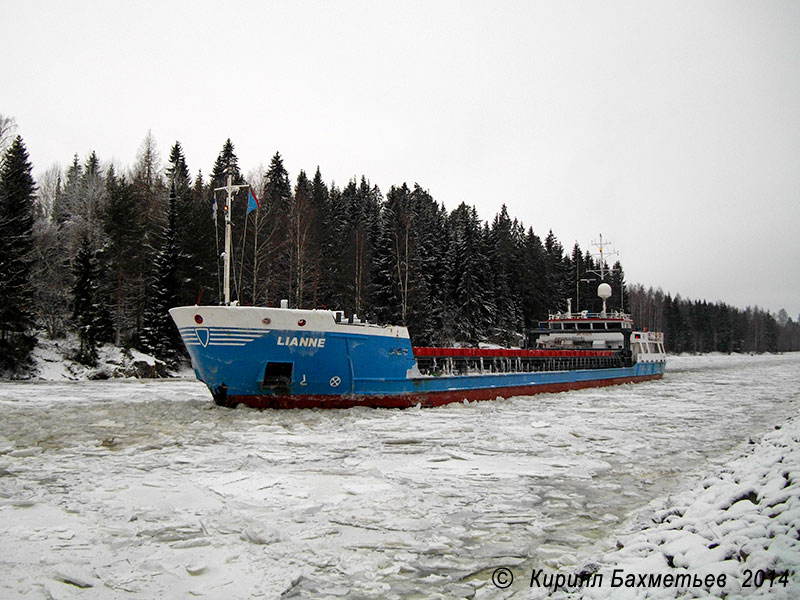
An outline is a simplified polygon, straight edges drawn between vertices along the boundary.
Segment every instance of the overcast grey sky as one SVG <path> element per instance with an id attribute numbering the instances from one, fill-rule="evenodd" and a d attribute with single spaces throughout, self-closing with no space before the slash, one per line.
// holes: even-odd
<path id="1" fill-rule="evenodd" d="M 15 118 L 37 172 L 95 151 L 101 159 L 129 168 L 149 129 L 165 159 L 173 142 L 180 140 L 192 171 L 209 172 L 226 138 L 232 139 L 244 173 L 268 162 L 280 150 L 291 177 L 319 166 L 326 181 L 341 185 L 363 173 L 385 193 L 392 184 L 418 183 L 451 210 L 463 201 L 477 207 L 482 218 L 490 221 L 504 202 L 512 215 L 544 237 L 551 228 L 568 250 L 577 241 L 586 251 L 601 232 L 615 244 L 629 280 L 691 298 L 778 310 L 783 307 L 797 320 L 800 299 L 800 1 L 541 2 L 471 1 L 378 2 L 246 1 L 73 2 L 0 0 L 3 36 L 0 57 L 0 113 Z"/>

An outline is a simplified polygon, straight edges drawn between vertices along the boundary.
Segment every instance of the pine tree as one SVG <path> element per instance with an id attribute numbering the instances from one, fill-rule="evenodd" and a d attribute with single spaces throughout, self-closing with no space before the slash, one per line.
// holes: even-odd
<path id="1" fill-rule="evenodd" d="M 31 173 L 32 169 L 26 148 L 21 137 L 17 136 L 3 155 L 0 171 L 0 299 L 0 370 L 17 370 L 28 363 L 30 353 L 35 343 L 33 331 L 33 288 L 30 279 L 32 261 L 33 231 L 36 186 Z"/>
<path id="2" fill-rule="evenodd" d="M 167 224 L 162 233 L 162 245 L 153 263 L 153 273 L 148 287 L 144 312 L 144 324 L 140 331 L 139 343 L 142 350 L 152 354 L 172 366 L 176 365 L 180 356 L 182 344 L 179 334 L 168 313 L 169 309 L 178 306 L 180 287 L 177 275 L 178 250 L 177 235 L 177 197 L 174 187 L 170 194 Z"/>

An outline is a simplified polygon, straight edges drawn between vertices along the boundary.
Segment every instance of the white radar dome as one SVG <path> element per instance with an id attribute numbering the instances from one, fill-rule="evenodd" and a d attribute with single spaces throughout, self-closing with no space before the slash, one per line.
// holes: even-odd
<path id="1" fill-rule="evenodd" d="M 612 290 L 611 286 L 607 283 L 601 283 L 598 287 L 597 294 L 599 298 L 605 299 L 603 300 L 610 298 L 612 294 Z"/>

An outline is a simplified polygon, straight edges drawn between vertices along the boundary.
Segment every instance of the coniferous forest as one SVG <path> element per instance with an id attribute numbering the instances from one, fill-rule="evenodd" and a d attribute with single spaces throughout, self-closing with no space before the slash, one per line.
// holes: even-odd
<path id="1" fill-rule="evenodd" d="M 600 311 L 595 289 L 600 280 L 598 258 L 578 245 L 565 249 L 551 230 L 542 237 L 509 214 L 504 205 L 490 222 L 481 221 L 475 208 L 463 203 L 449 210 L 420 185 L 398 184 L 383 192 L 365 176 L 340 185 L 326 182 L 320 168 L 290 176 L 277 152 L 266 169 L 245 181 L 232 141 L 226 140 L 208 174 L 191 171 L 180 143 L 176 142 L 163 162 L 149 132 L 140 147 L 135 164 L 123 171 L 107 165 L 93 152 L 82 159 L 75 155 L 65 170 L 53 166 L 35 181 L 25 142 L 18 136 L 3 139 L 0 182 L 0 372 L 23 375 L 39 335 L 57 338 L 74 331 L 80 343 L 75 359 L 93 365 L 100 344 L 109 342 L 146 351 L 174 366 L 185 353 L 167 309 L 184 304 L 219 304 L 221 292 L 224 193 L 213 190 L 224 185 L 229 167 L 235 184 L 249 183 L 261 206 L 248 212 L 247 192 L 240 192 L 233 206 L 232 297 L 242 304 L 277 305 L 284 297 L 292 307 L 340 309 L 371 321 L 408 325 L 414 345 L 492 343 L 519 346 L 524 333 L 553 311 L 566 309 L 566 298 L 572 298 L 574 310 Z M 632 313 L 638 326 L 665 331 L 668 352 L 751 352 L 800 350 L 800 326 L 785 314 L 686 299 L 625 282 L 622 264 L 603 265 L 614 292 L 608 308 Z"/>

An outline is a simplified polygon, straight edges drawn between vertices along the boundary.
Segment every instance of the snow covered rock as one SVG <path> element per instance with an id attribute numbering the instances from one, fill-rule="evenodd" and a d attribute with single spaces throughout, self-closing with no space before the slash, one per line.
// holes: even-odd
<path id="1" fill-rule="evenodd" d="M 73 360 L 79 343 L 73 334 L 63 339 L 53 340 L 41 335 L 32 354 L 34 365 L 32 372 L 34 378 L 52 381 L 67 380 L 102 380 L 116 378 L 164 378 L 173 376 L 169 368 L 163 361 L 133 349 L 123 349 L 108 343 L 98 348 L 98 361 L 96 366 L 90 367 L 79 363 Z"/>

